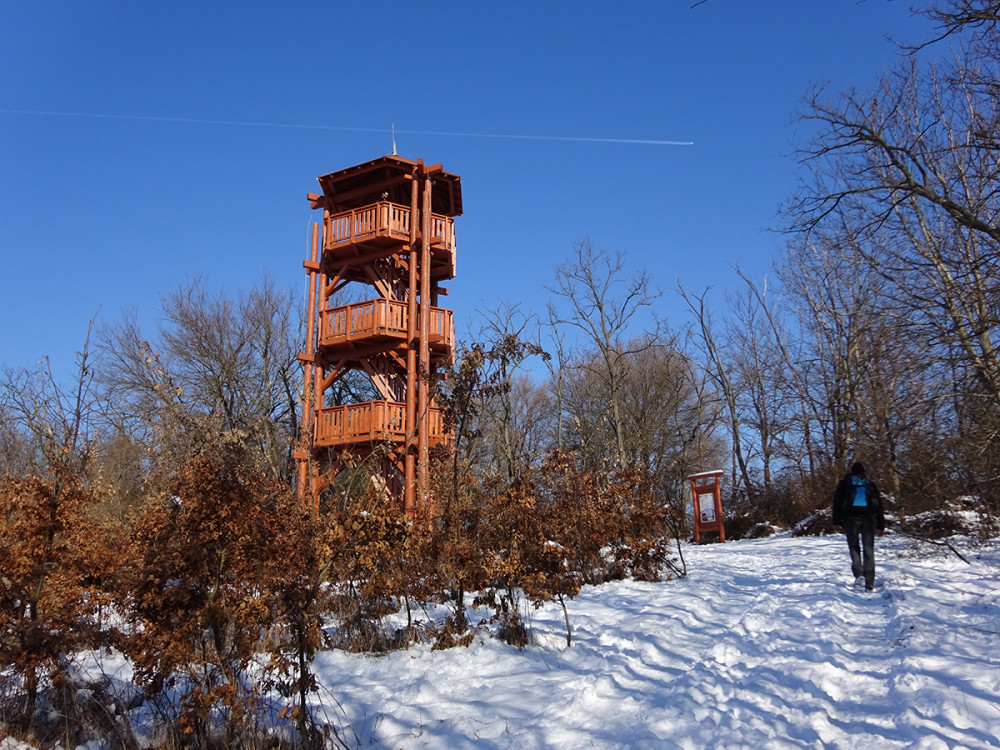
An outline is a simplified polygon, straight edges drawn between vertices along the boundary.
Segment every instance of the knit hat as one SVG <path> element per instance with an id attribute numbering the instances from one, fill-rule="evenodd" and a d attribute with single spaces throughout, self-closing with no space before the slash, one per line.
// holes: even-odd
<path id="1" fill-rule="evenodd" d="M 860 462 L 855 462 L 852 466 L 850 472 L 852 475 L 859 476 L 865 476 L 866 473 L 864 465 Z"/>

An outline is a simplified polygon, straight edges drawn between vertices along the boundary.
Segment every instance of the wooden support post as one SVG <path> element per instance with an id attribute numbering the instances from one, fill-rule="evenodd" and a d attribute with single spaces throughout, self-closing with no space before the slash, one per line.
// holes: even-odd
<path id="1" fill-rule="evenodd" d="M 311 463 L 311 454 L 313 445 L 314 401 L 312 390 L 312 383 L 315 373 L 314 359 L 315 355 L 317 274 L 319 224 L 312 223 L 311 259 L 307 276 L 307 327 L 303 369 L 302 407 L 300 425 L 300 453 L 298 459 L 298 472 L 297 491 L 300 503 L 304 506 L 306 489 Z"/>
<path id="2" fill-rule="evenodd" d="M 419 188 L 415 173 L 411 182 L 411 203 L 408 272 L 406 373 L 406 442 L 404 446 L 404 510 L 411 518 L 415 509 L 416 447 L 412 444 L 417 432 L 416 416 L 417 410 L 417 392 L 416 373 L 418 326 L 417 292 L 418 276 L 417 216 L 418 212 Z"/>
<path id="3" fill-rule="evenodd" d="M 429 342 L 430 328 L 431 251 L 430 244 L 432 208 L 432 181 L 425 172 L 421 221 L 422 227 L 420 244 L 421 248 L 420 265 L 420 307 L 419 311 L 420 323 L 418 369 L 420 378 L 418 403 L 419 415 L 419 433 L 418 483 L 422 494 L 421 501 L 421 513 L 427 504 L 427 494 L 430 426 L 430 386 L 428 379 L 430 372 Z"/>
<path id="4" fill-rule="evenodd" d="M 313 437 L 315 441 L 315 432 L 319 417 L 324 405 L 324 393 L 327 386 L 325 382 L 325 366 L 320 362 L 314 362 L 313 371 Z M 321 297 L 318 301 L 318 316 L 323 316 L 329 306 L 328 276 L 325 272 L 319 275 L 319 288 L 322 292 Z M 313 478 L 313 511 L 316 516 L 319 512 L 319 474 L 315 472 Z M 324 225 L 322 242 L 324 246 L 327 241 L 327 229 Z"/>

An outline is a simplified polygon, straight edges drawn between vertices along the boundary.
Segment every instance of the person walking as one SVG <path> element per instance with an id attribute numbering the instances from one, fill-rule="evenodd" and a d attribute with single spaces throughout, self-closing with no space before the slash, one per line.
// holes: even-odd
<path id="1" fill-rule="evenodd" d="M 855 461 L 850 471 L 839 483 L 834 493 L 833 506 L 833 524 L 846 535 L 851 558 L 851 566 L 857 588 L 863 582 L 866 590 L 873 591 L 875 575 L 874 537 L 884 535 L 885 522 L 881 497 L 876 485 L 867 478 L 864 464 Z"/>

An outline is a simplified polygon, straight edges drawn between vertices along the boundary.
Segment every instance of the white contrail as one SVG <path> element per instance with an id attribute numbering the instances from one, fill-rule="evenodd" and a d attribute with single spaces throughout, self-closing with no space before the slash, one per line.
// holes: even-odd
<path id="1" fill-rule="evenodd" d="M 13 114 L 111 119 L 173 123 L 304 129 L 375 133 L 389 133 L 389 129 L 342 126 L 229 120 L 95 113 L 36 110 L 0 109 L 0 113 Z M 504 134 L 406 130 L 397 130 L 394 132 L 415 135 L 450 137 L 472 137 L 485 138 L 575 142 L 684 146 L 695 145 L 689 141 L 650 139 L 641 139 Z"/>

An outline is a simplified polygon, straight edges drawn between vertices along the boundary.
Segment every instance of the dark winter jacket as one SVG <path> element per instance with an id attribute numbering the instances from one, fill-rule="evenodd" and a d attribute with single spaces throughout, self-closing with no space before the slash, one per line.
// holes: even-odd
<path id="1" fill-rule="evenodd" d="M 883 508 L 880 494 L 875 484 L 862 475 L 851 473 L 842 479 L 835 490 L 833 504 L 833 523 L 838 526 L 842 525 L 845 518 L 849 516 L 868 516 L 875 520 L 876 528 L 882 531 L 885 527 L 885 522 Z"/>

